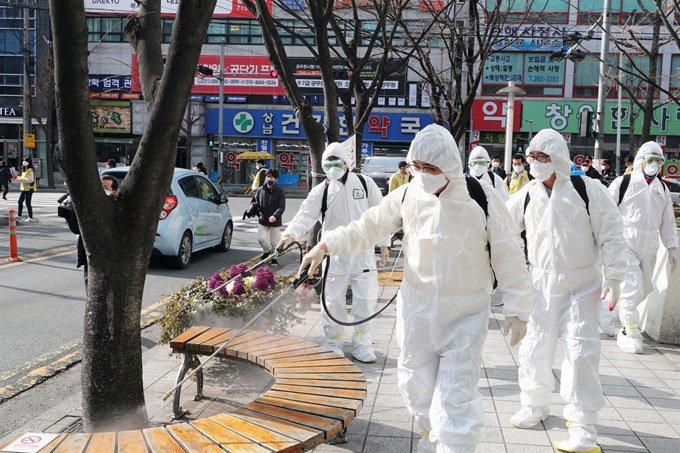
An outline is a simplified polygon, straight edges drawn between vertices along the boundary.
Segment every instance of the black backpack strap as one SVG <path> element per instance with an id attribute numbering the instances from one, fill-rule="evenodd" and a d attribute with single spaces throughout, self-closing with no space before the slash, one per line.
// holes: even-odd
<path id="1" fill-rule="evenodd" d="M 589 216 L 590 216 L 589 209 L 589 198 L 587 194 L 585 182 L 581 176 L 576 175 L 572 175 L 571 180 L 574 187 L 586 205 L 586 209 Z"/>
<path id="2" fill-rule="evenodd" d="M 662 184 L 662 185 L 664 188 L 664 192 L 665 192 L 670 189 L 665 181 L 664 182 L 660 174 L 657 174 L 657 177 Z"/>
<path id="3" fill-rule="evenodd" d="M 627 189 L 630 183 L 631 175 L 627 174 L 628 175 L 624 175 L 621 184 L 619 188 L 619 197 L 617 205 L 620 205 L 622 202 Z"/>
<path id="4" fill-rule="evenodd" d="M 364 191 L 368 200 L 369 195 L 366 181 L 362 175 L 357 173 L 358 174 L 356 174 L 360 181 L 364 189 Z"/>
<path id="5" fill-rule="evenodd" d="M 488 204 L 485 192 L 478 180 L 475 177 L 467 176 L 466 177 L 467 188 L 470 195 L 479 205 L 483 210 L 486 216 L 488 217 Z"/>
<path id="6" fill-rule="evenodd" d="M 530 193 L 527 191 L 524 203 L 523 212 L 525 215 L 528 205 L 530 201 Z"/>
<path id="7" fill-rule="evenodd" d="M 321 213 L 321 222 L 323 223 L 325 219 L 325 214 L 327 210 L 327 201 L 329 182 L 327 178 L 324 183 L 325 185 L 322 198 Z"/>
<path id="8" fill-rule="evenodd" d="M 490 178 L 492 186 L 495 188 L 495 173 L 491 172 L 493 171 L 488 171 L 488 174 Z"/>
<path id="9" fill-rule="evenodd" d="M 509 174 L 511 175 L 507 175 L 505 179 L 505 183 L 508 189 L 510 189 L 511 180 L 511 176 L 513 175 Z"/>

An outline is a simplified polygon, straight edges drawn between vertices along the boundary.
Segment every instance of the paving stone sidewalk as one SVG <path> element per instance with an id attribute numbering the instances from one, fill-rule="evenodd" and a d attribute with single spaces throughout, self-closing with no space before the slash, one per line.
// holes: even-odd
<path id="1" fill-rule="evenodd" d="M 631 355 L 620 352 L 614 339 L 602 334 L 601 377 L 607 404 L 600 412 L 599 442 L 604 452 L 632 452 L 677 453 L 680 449 L 680 348 L 646 340 L 644 355 Z M 486 414 L 486 442 L 478 448 L 478 452 L 536 453 L 553 452 L 552 442 L 567 438 L 565 421 L 562 417 L 563 402 L 559 395 L 559 356 L 553 367 L 556 383 L 550 417 L 534 429 L 522 430 L 511 427 L 508 420 L 519 407 L 519 387 L 517 382 L 518 348 L 510 348 L 500 329 L 503 321 L 502 308 L 495 306 L 489 320 L 489 334 L 484 349 L 482 375 L 478 387 L 483 397 Z M 391 306 L 373 322 L 372 333 L 378 361 L 372 364 L 355 363 L 363 370 L 368 383 L 368 399 L 359 416 L 348 426 L 348 443 L 337 445 L 324 444 L 316 448 L 315 452 L 415 453 L 420 435 L 412 417 L 404 407 L 397 386 L 396 364 L 399 351 L 395 336 L 395 307 Z M 218 360 L 206 366 L 204 392 L 205 398 L 197 403 L 192 400 L 194 386 L 185 387 L 182 396 L 182 407 L 190 412 L 189 419 L 201 418 L 233 409 L 252 400 L 274 382 L 271 376 L 256 366 L 225 360 Z M 153 425 L 169 423 L 171 414 L 171 399 L 164 405 L 160 399 L 174 384 L 181 359 L 169 355 L 168 345 L 159 345 L 144 354 L 144 373 L 147 409 Z M 76 395 L 17 432 L 43 431 L 56 432 L 65 429 L 77 429 L 80 415 L 80 395 Z M 315 304 L 303 317 L 303 321 L 290 329 L 290 335 L 321 343 L 323 339 L 319 305 Z M 381 286 L 379 307 L 396 293 L 396 286 Z M 291 260 L 278 271 L 284 273 L 293 273 L 297 264 Z M 347 328 L 345 334 L 347 357 L 351 359 L 350 348 L 351 330 Z M 493 296 L 493 303 L 501 302 L 498 294 Z"/>

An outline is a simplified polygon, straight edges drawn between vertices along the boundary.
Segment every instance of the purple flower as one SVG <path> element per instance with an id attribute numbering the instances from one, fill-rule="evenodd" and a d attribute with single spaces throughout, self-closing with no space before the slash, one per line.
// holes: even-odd
<path id="1" fill-rule="evenodd" d="M 237 265 L 232 265 L 229 270 L 229 279 L 236 277 L 237 275 L 241 275 L 243 277 L 247 277 L 252 275 L 250 271 L 248 271 L 248 266 L 245 264 L 241 264 Z"/>
<path id="2" fill-rule="evenodd" d="M 208 291 L 215 291 L 216 288 L 220 288 L 216 290 L 224 297 L 228 297 L 228 292 L 224 284 L 224 280 L 219 273 L 215 273 L 211 278 L 208 284 Z"/>
<path id="3" fill-rule="evenodd" d="M 256 270 L 256 280 L 254 284 L 253 283 L 253 288 L 258 291 L 268 291 L 274 286 L 275 282 L 275 278 L 274 274 L 270 269 L 262 267 Z"/>
<path id="4" fill-rule="evenodd" d="M 232 291 L 234 295 L 242 295 L 246 293 L 246 289 L 242 278 L 238 276 L 234 282 L 233 289 Z"/>

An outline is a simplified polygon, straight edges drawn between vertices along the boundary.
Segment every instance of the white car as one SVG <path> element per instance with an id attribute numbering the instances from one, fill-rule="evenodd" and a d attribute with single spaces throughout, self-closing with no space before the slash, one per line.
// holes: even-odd
<path id="1" fill-rule="evenodd" d="M 675 203 L 680 203 L 680 180 L 676 179 L 672 179 L 664 178 L 664 181 L 670 189 L 672 202 Z"/>
<path id="2" fill-rule="evenodd" d="M 153 253 L 167 257 L 175 268 L 183 269 L 188 266 L 193 252 L 211 247 L 220 252 L 227 252 L 231 245 L 233 230 L 233 222 L 228 203 L 227 195 L 223 193 L 206 177 L 202 173 L 192 170 L 175 168 L 170 188 L 170 192 L 166 197 L 159 219 Z M 116 167 L 102 171 L 101 175 L 112 175 L 122 182 L 130 167 Z"/>

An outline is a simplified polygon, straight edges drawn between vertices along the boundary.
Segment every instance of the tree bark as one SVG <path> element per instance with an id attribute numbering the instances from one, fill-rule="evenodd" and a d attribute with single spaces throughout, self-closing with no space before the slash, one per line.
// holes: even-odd
<path id="1" fill-rule="evenodd" d="M 130 169 L 116 196 L 108 198 L 101 188 L 96 162 L 95 146 L 90 119 L 90 106 L 88 94 L 88 35 L 83 0 L 49 0 L 54 44 L 56 112 L 59 140 L 54 153 L 72 198 L 87 256 L 89 272 L 89 287 L 84 327 L 82 384 L 83 396 L 83 417 L 86 431 L 137 429 L 148 425 L 143 388 L 141 352 L 140 318 L 143 288 L 161 208 L 172 178 L 177 137 L 187 101 L 189 97 L 198 58 L 216 0 L 196 0 L 180 3 L 174 26 L 166 63 L 164 67 L 160 44 L 160 0 L 141 0 L 139 14 L 125 30 L 139 56 L 142 89 L 149 108 L 149 120 Z"/>

